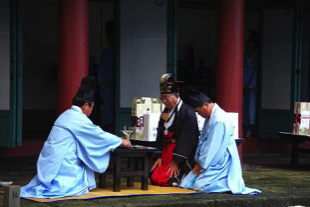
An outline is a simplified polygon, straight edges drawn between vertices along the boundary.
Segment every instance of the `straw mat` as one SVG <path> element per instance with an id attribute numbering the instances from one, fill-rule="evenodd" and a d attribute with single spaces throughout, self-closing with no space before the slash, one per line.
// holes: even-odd
<path id="1" fill-rule="evenodd" d="M 127 187 L 125 184 L 121 186 L 121 191 L 119 192 L 113 192 L 112 187 L 113 186 L 108 186 L 104 189 L 98 188 L 91 190 L 89 193 L 82 196 L 67 197 L 57 198 L 26 198 L 33 201 L 45 203 L 65 200 L 92 199 L 97 198 L 118 197 L 129 196 L 150 195 L 159 195 L 180 194 L 192 194 L 199 193 L 199 192 L 191 190 L 181 188 L 177 187 L 163 187 L 151 185 L 148 185 L 148 190 L 141 190 L 141 183 L 139 182 L 135 182 L 133 187 Z"/>

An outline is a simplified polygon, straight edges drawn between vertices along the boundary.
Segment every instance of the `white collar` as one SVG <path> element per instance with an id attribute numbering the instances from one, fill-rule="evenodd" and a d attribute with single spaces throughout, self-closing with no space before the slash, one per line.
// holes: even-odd
<path id="1" fill-rule="evenodd" d="M 210 119 L 210 121 L 213 116 L 214 112 L 218 107 L 219 106 L 215 103 L 214 102 L 214 107 L 212 109 L 211 115 L 209 119 Z"/>
<path id="2" fill-rule="evenodd" d="M 175 111 L 179 111 L 181 106 L 182 106 L 182 102 L 183 103 L 181 99 L 180 100 L 180 96 L 177 101 L 176 107 L 173 108 L 173 109 L 169 111 L 169 117 L 174 111 L 177 106 L 177 110 Z"/>
<path id="3" fill-rule="evenodd" d="M 71 108 L 82 113 L 83 113 L 81 108 L 75 105 L 74 106 L 73 104 Z"/>
<path id="4" fill-rule="evenodd" d="M 178 97 L 178 101 L 177 104 L 178 102 L 177 106 L 177 108 L 178 106 L 177 111 L 179 111 L 183 103 L 183 101 L 179 98 Z"/>
<path id="5" fill-rule="evenodd" d="M 175 111 L 179 111 L 182 104 L 183 103 L 181 99 L 179 98 L 178 97 L 177 105 L 176 107 L 171 110 L 169 113 L 169 117 L 171 117 L 168 122 L 164 122 L 164 126 L 166 130 L 173 124 L 175 116 L 176 113 L 172 113 L 176 110 L 174 109 L 177 107 L 177 110 Z"/>

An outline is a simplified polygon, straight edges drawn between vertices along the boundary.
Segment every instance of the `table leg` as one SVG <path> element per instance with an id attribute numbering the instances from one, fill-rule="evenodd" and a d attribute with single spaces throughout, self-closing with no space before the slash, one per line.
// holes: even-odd
<path id="1" fill-rule="evenodd" d="M 113 191 L 116 192 L 120 192 L 121 176 L 121 160 L 119 156 L 117 155 L 115 155 L 114 166 L 114 180 Z"/>
<path id="2" fill-rule="evenodd" d="M 103 172 L 105 173 L 100 173 L 99 176 L 99 188 L 106 188 L 106 173 L 108 172 Z"/>
<path id="3" fill-rule="evenodd" d="M 142 182 L 141 189 L 144 190 L 148 190 L 148 185 L 149 169 L 149 162 L 148 157 L 146 154 L 143 158 L 143 163 L 144 167 L 143 165 L 144 172 L 143 174 L 145 174 L 142 177 Z"/>
<path id="4" fill-rule="evenodd" d="M 128 158 L 128 168 L 130 171 L 134 171 L 135 169 L 135 158 L 131 157 L 132 158 Z M 129 187 L 133 187 L 134 185 L 134 177 L 132 176 L 128 176 L 127 179 L 127 186 Z"/>
<path id="5" fill-rule="evenodd" d="M 292 167 L 296 167 L 298 164 L 298 154 L 299 142 L 295 141 L 292 141 L 291 150 L 291 165 Z"/>

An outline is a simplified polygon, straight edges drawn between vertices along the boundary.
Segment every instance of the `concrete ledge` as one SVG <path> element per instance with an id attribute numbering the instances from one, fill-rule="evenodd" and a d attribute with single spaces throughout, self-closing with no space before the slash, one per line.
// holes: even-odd
<path id="1" fill-rule="evenodd" d="M 3 207 L 20 207 L 20 186 L 16 185 L 3 185 L 4 195 L 3 203 Z"/>

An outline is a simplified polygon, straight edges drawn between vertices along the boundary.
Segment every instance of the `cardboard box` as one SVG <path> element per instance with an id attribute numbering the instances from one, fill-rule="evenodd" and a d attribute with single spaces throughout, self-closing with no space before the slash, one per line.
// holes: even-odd
<path id="1" fill-rule="evenodd" d="M 152 106 L 151 113 L 160 113 L 162 112 L 161 108 L 161 104 L 158 98 L 152 98 Z"/>
<path id="2" fill-rule="evenodd" d="M 147 113 L 151 113 L 152 109 L 152 98 L 148 97 L 141 97 L 143 106 L 143 111 L 142 115 Z"/>
<path id="3" fill-rule="evenodd" d="M 297 102 L 295 103 L 294 114 L 293 133 L 303 135 L 310 135 L 310 103 L 308 102 Z"/>
<path id="4" fill-rule="evenodd" d="M 132 116 L 142 116 L 144 112 L 144 108 L 143 103 L 141 98 L 134 97 L 136 98 L 133 99 L 132 106 Z"/>
<path id="5" fill-rule="evenodd" d="M 294 114 L 298 114 L 302 116 L 308 116 L 309 114 L 309 106 L 308 108 L 309 102 L 297 102 L 295 103 Z"/>

